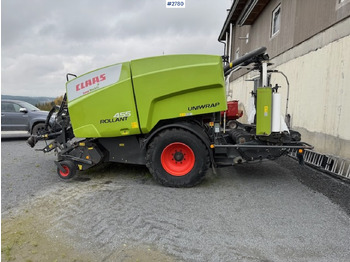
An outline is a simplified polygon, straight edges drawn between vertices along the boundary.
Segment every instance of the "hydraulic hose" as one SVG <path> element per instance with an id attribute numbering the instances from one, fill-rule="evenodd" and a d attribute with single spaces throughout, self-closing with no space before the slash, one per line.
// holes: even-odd
<path id="1" fill-rule="evenodd" d="M 268 70 L 268 73 L 278 73 L 282 75 L 285 79 L 287 84 L 287 95 L 286 102 L 285 119 L 286 123 L 289 129 L 290 127 L 290 116 L 288 116 L 289 101 L 290 85 L 288 78 L 282 71 L 276 70 Z"/>
<path id="2" fill-rule="evenodd" d="M 48 131 L 48 128 L 50 120 L 53 114 L 57 108 L 56 104 L 55 106 L 53 106 L 51 110 L 49 112 L 46 119 L 45 124 L 45 131 Z"/>

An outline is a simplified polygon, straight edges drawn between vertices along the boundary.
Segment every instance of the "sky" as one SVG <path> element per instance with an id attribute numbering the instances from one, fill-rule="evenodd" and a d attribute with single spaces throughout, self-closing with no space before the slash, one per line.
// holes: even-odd
<path id="1" fill-rule="evenodd" d="M 8 95 L 43 96 L 56 97 L 65 93 L 66 73 L 72 73 L 80 75 L 98 68 L 121 62 L 144 57 L 175 54 L 206 54 L 223 55 L 224 45 L 217 40 L 224 23 L 231 0 L 186 0 L 184 8 L 170 9 L 166 7 L 166 0 L 47 0 L 1 0 L 1 93 Z"/>

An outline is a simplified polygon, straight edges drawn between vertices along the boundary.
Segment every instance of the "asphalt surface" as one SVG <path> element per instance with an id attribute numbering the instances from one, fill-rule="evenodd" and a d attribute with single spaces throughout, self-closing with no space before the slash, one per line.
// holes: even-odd
<path id="1" fill-rule="evenodd" d="M 286 156 L 275 162 L 270 161 L 217 169 L 217 174 L 208 173 L 203 183 L 196 187 L 187 189 L 178 189 L 162 187 L 155 182 L 145 167 L 114 164 L 105 164 L 81 173 L 74 181 L 67 183 L 60 180 L 56 174 L 55 155 L 35 151 L 27 146 L 24 138 L 2 138 L 1 172 L 2 222 L 2 260 L 33 261 L 216 261 L 349 261 L 350 253 L 350 184 L 301 165 Z"/>

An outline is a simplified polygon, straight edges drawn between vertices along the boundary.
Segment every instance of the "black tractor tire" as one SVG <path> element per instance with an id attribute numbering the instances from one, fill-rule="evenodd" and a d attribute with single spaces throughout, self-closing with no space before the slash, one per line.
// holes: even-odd
<path id="1" fill-rule="evenodd" d="M 61 179 L 67 181 L 72 179 L 76 174 L 76 166 L 73 161 L 68 160 L 64 160 L 64 161 L 59 162 L 61 166 L 65 169 L 65 172 L 61 171 L 58 167 L 57 169 L 57 173 Z"/>
<path id="2" fill-rule="evenodd" d="M 210 165 L 210 161 L 208 149 L 202 141 L 196 136 L 190 132 L 179 128 L 172 128 L 161 132 L 152 140 L 148 147 L 146 158 L 146 165 L 156 181 L 165 186 L 172 187 L 192 187 L 198 184 L 203 180 L 204 176 Z"/>
<path id="3" fill-rule="evenodd" d="M 34 135 L 40 135 L 44 133 L 45 131 L 45 123 L 38 123 L 37 124 L 36 123 L 32 129 L 32 130 L 31 134 Z"/>

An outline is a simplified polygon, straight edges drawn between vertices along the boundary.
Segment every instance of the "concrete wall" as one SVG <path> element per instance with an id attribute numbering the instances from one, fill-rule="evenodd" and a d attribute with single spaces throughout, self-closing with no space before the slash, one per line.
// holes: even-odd
<path id="1" fill-rule="evenodd" d="M 288 112 L 291 116 L 291 122 L 292 128 L 301 132 L 303 141 L 308 142 L 314 145 L 317 152 L 335 155 L 350 159 L 350 47 L 350 36 L 348 35 L 338 39 L 334 35 L 334 27 L 295 47 L 287 52 L 275 57 L 271 62 L 275 63 L 275 69 L 282 71 L 287 75 L 290 83 L 290 87 L 289 108 Z M 246 116 L 250 96 L 249 93 L 253 88 L 253 82 L 247 80 L 252 78 L 257 74 L 252 72 L 241 77 L 230 83 L 230 91 L 232 98 L 240 100 L 240 105 L 244 110 Z M 285 114 L 287 87 L 286 82 L 282 76 L 278 74 L 273 74 L 270 81 L 273 85 L 277 83 L 283 87 L 280 90 L 283 99 L 282 108 L 282 113 Z M 349 26 L 349 19 L 338 26 L 338 29 Z M 309 52 L 310 47 L 321 46 Z M 248 119 L 244 117 L 242 123 Z M 330 38 L 335 40 L 330 42 Z"/>

